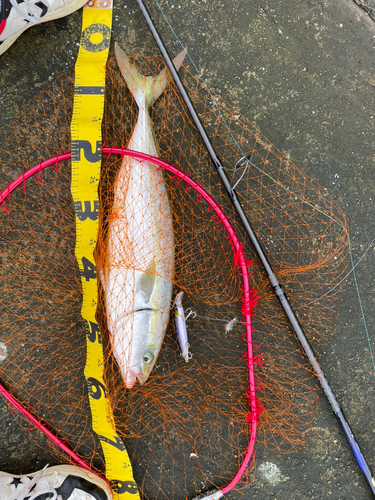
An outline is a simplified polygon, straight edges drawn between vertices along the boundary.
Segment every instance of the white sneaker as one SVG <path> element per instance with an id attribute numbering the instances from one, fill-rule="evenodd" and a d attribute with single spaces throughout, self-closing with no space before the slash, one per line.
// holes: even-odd
<path id="1" fill-rule="evenodd" d="M 25 30 L 33 25 L 60 18 L 70 14 L 77 10 L 87 3 L 87 0 L 0 0 L 0 55 L 6 51 L 10 46 Z"/>
<path id="2" fill-rule="evenodd" d="M 79 467 L 68 465 L 61 465 L 43 469 L 37 472 L 25 475 L 14 475 L 0 472 L 0 500 L 112 500 L 112 493 L 106 481 L 98 476 Z"/>

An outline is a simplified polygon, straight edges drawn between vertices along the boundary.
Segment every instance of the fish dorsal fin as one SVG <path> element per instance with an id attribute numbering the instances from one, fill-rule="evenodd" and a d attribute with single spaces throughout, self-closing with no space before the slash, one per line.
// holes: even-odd
<path id="1" fill-rule="evenodd" d="M 135 287 L 135 291 L 136 295 L 141 294 L 143 299 L 147 302 L 149 302 L 154 288 L 156 276 L 156 270 L 155 261 L 153 258 L 146 269 L 141 275 L 138 280 Z"/>
<path id="2" fill-rule="evenodd" d="M 116 60 L 123 77 L 139 107 L 144 103 L 147 108 L 151 107 L 163 92 L 172 79 L 172 77 L 168 69 L 164 68 L 156 77 L 146 77 L 139 73 L 136 67 L 131 63 L 129 59 L 116 42 L 115 49 Z M 186 54 L 185 48 L 173 61 L 174 64 L 177 70 L 181 67 Z"/>

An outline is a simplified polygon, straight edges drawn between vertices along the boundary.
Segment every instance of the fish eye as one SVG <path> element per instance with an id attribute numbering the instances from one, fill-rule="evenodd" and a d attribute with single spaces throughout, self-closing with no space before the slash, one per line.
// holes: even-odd
<path id="1" fill-rule="evenodd" d="M 154 357 L 153 353 L 149 350 L 146 350 L 142 357 L 143 363 L 146 363 L 144 364 L 148 365 L 153 362 L 154 358 Z"/>

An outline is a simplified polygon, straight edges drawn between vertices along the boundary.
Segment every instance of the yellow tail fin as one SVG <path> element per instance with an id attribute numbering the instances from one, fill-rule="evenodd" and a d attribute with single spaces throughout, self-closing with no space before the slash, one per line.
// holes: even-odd
<path id="1" fill-rule="evenodd" d="M 123 77 L 139 107 L 145 104 L 147 108 L 151 107 L 163 92 L 172 79 L 172 77 L 168 69 L 164 68 L 156 77 L 146 77 L 139 73 L 135 66 L 130 62 L 128 58 L 116 42 L 115 47 L 115 52 L 116 60 Z M 173 61 L 174 65 L 178 71 L 181 66 L 186 54 L 185 48 Z"/>

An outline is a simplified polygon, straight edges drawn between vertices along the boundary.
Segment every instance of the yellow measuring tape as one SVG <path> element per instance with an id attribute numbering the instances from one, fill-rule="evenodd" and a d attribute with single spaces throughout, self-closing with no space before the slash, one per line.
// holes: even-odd
<path id="1" fill-rule="evenodd" d="M 71 126 L 72 173 L 71 188 L 76 214 L 76 247 L 75 252 L 81 275 L 83 292 L 82 315 L 86 323 L 87 341 L 87 357 L 85 371 L 92 417 L 92 426 L 100 441 L 106 462 L 106 476 L 112 485 L 114 498 L 121 500 L 136 500 L 140 498 L 137 486 L 134 481 L 131 464 L 124 443 L 116 433 L 112 411 L 103 376 L 103 352 L 99 328 L 95 318 L 97 303 L 97 282 L 96 269 L 93 253 L 97 241 L 99 212 L 98 185 L 100 175 L 102 139 L 101 134 L 101 127 L 104 105 L 105 71 L 110 42 L 112 19 L 112 0 L 90 0 L 83 10 L 81 41 L 75 69 L 75 88 L 73 114 Z"/>

